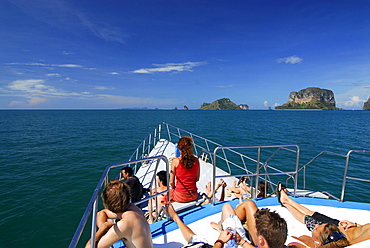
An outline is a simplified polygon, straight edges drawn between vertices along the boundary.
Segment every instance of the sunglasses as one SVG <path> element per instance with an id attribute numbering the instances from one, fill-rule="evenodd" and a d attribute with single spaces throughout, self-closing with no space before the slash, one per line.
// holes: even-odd
<path id="1" fill-rule="evenodd" d="M 342 232 L 338 231 L 333 231 L 335 232 L 330 233 L 327 238 L 325 242 L 322 244 L 325 245 L 329 243 L 338 241 L 340 239 L 345 238 L 345 236 Z"/>

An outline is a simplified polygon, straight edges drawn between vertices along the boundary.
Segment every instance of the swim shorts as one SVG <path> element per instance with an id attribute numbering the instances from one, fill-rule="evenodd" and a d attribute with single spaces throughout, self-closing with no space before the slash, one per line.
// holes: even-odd
<path id="1" fill-rule="evenodd" d="M 311 216 L 306 215 L 304 221 L 305 224 L 309 231 L 312 231 L 317 223 L 319 225 L 327 223 L 329 224 L 333 224 L 337 226 L 339 225 L 339 220 L 334 219 L 322 214 L 316 212 Z"/>

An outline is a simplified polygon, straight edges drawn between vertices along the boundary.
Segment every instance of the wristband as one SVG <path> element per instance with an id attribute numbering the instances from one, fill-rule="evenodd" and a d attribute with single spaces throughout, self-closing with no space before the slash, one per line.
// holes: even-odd
<path id="1" fill-rule="evenodd" d="M 216 240 L 218 241 L 215 241 L 214 245 L 217 243 L 221 243 L 222 247 L 224 244 L 224 242 L 220 240 Z"/>

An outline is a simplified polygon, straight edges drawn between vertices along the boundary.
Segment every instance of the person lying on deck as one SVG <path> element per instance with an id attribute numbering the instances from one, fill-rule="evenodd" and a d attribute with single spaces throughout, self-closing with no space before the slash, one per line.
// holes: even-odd
<path id="1" fill-rule="evenodd" d="M 220 232 L 220 236 L 213 246 L 203 241 L 208 247 L 220 248 L 231 239 L 236 239 L 236 244 L 244 248 L 283 248 L 287 237 L 287 226 L 286 221 L 277 214 L 266 209 L 259 210 L 253 201 L 246 201 L 234 210 L 229 203 L 225 203 L 222 208 L 222 214 L 221 221 L 218 223 L 211 222 L 211 226 L 215 229 Z M 189 242 L 189 246 L 193 242 L 202 241 L 187 225 L 183 223 L 170 204 L 167 206 L 167 212 L 172 219 L 178 224 L 179 228 L 182 233 L 184 238 Z M 244 221 L 247 221 L 248 229 L 249 232 L 253 241 L 251 245 L 246 238 L 245 231 L 241 225 L 240 218 Z M 230 222 L 234 222 L 236 231 L 235 233 L 225 230 Z"/>
<path id="2" fill-rule="evenodd" d="M 249 184 L 248 183 L 249 177 L 247 176 L 242 176 L 237 183 L 235 180 L 233 183 L 233 187 L 228 187 L 227 189 L 229 194 L 228 195 L 230 198 L 232 192 L 235 196 L 236 197 L 239 199 L 243 199 L 250 198 L 251 196 L 251 188 Z"/>
<path id="3" fill-rule="evenodd" d="M 247 200 L 235 208 L 235 212 L 238 217 L 242 223 L 246 223 L 248 229 L 249 237 L 248 237 L 252 244 L 246 244 L 241 247 L 274 248 L 283 248 L 286 241 L 287 237 L 288 230 L 286 220 L 277 213 L 266 208 L 258 209 L 258 208 L 255 202 L 251 200 Z"/>
<path id="4" fill-rule="evenodd" d="M 224 201 L 225 195 L 225 189 L 227 186 L 226 182 L 222 179 L 220 179 L 218 184 L 217 184 L 215 189 L 215 193 L 217 193 L 217 191 L 221 186 L 222 188 L 222 190 L 220 194 L 220 199 L 217 200 L 220 201 Z M 213 193 L 211 185 L 211 181 L 210 183 L 209 181 L 205 187 L 207 199 L 201 204 L 204 205 L 210 203 L 213 197 Z"/>
<path id="5" fill-rule="evenodd" d="M 220 248 L 224 247 L 224 244 L 236 238 L 235 234 L 228 230 L 221 230 L 217 240 L 213 245 L 208 244 L 205 239 L 195 234 L 180 218 L 177 214 L 171 203 L 166 205 L 166 212 L 178 226 L 184 238 L 188 243 L 185 247 L 193 247 L 193 245 L 200 245 L 195 247 L 210 248 Z M 230 213 L 234 213 L 232 208 L 228 203 L 224 205 L 229 205 L 229 207 L 224 208 L 228 210 L 225 211 L 223 206 L 222 218 L 224 221 L 222 222 L 231 221 L 229 222 L 235 221 L 239 221 L 241 229 L 240 234 L 245 238 L 245 233 L 242 227 L 240 222 L 236 216 L 230 216 Z M 239 234 L 238 238 L 241 239 Z M 230 210 L 231 208 L 231 212 L 229 212 Z"/>
<path id="6" fill-rule="evenodd" d="M 285 186 L 279 183 L 277 189 L 278 200 L 282 206 L 287 208 L 292 215 L 299 221 L 304 224 L 312 233 L 312 237 L 304 236 L 299 237 L 298 239 L 310 247 L 318 247 L 339 248 L 358 243 L 370 239 L 370 223 L 362 225 L 346 220 L 340 221 L 310 210 L 302 205 L 296 202 L 288 196 Z M 306 247 L 302 245 L 294 244 L 296 245 L 291 247 Z"/>

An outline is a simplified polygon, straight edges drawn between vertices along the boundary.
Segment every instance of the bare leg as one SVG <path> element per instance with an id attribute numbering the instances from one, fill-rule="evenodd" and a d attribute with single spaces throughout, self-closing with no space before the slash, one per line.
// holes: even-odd
<path id="1" fill-rule="evenodd" d="M 235 210 L 236 214 L 241 221 L 246 223 L 248 227 L 248 230 L 255 244 L 258 244 L 258 238 L 256 234 L 256 227 L 254 215 L 257 211 L 258 209 L 254 201 L 248 200 L 238 206 Z"/>
<path id="2" fill-rule="evenodd" d="M 307 215 L 312 216 L 314 213 L 315 212 L 308 209 L 302 205 L 296 202 L 289 197 L 285 191 L 286 190 L 281 190 L 280 195 L 281 193 L 281 197 L 280 198 L 282 203 L 296 219 L 302 223 L 304 223 L 305 216 Z"/>
<path id="3" fill-rule="evenodd" d="M 179 228 L 185 240 L 188 242 L 195 234 L 180 218 L 175 211 L 172 205 L 172 204 L 168 203 L 170 204 L 166 205 L 166 211 L 171 218 L 175 221 Z"/>
<path id="4" fill-rule="evenodd" d="M 222 207 L 222 210 L 221 221 L 217 223 L 213 222 L 210 223 L 211 227 L 216 230 L 220 232 L 222 231 L 221 223 L 231 215 L 236 215 L 236 213 L 235 211 L 229 203 L 225 203 Z"/>

